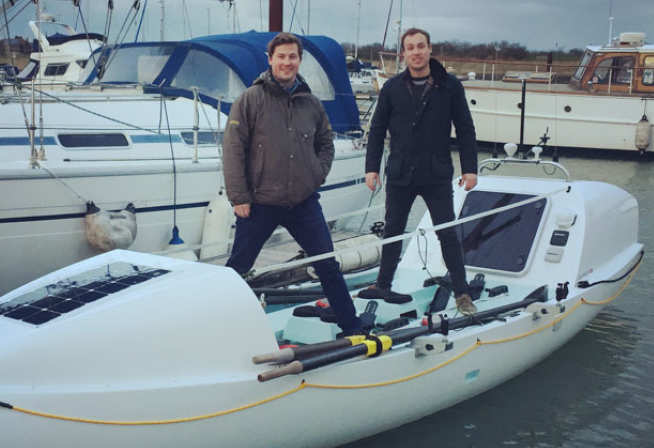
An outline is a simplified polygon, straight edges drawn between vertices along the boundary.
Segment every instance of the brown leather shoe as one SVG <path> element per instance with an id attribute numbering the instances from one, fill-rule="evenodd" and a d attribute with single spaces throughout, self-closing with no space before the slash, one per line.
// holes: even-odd
<path id="1" fill-rule="evenodd" d="M 460 313 L 464 315 L 471 315 L 477 312 L 477 308 L 473 303 L 470 295 L 465 293 L 460 295 L 460 296 L 456 298 L 456 302 L 457 308 Z"/>

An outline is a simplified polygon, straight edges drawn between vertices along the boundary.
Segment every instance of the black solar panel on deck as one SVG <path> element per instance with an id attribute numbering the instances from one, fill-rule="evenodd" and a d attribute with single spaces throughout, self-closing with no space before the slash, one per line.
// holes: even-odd
<path id="1" fill-rule="evenodd" d="M 118 262 L 74 276 L 54 284 L 25 294 L 5 303 L 0 303 L 0 316 L 17 320 L 36 325 L 42 324 L 97 300 L 110 296 L 117 292 L 170 272 L 166 270 L 134 265 L 128 263 Z"/>

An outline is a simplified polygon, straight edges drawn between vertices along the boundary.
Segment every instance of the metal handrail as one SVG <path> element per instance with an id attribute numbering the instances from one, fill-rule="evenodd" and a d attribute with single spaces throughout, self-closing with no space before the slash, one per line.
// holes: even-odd
<path id="1" fill-rule="evenodd" d="M 531 164 L 545 166 L 545 165 L 552 166 L 561 171 L 565 177 L 564 180 L 569 183 L 570 179 L 570 172 L 561 164 L 556 162 L 538 159 L 520 159 L 512 157 L 501 158 L 496 158 L 486 159 L 480 162 L 479 167 L 480 176 L 485 168 L 490 171 L 494 171 L 502 165 L 507 164 Z"/>

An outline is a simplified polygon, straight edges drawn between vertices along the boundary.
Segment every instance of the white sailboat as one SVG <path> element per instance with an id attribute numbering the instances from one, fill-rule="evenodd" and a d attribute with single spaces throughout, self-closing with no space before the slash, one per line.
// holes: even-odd
<path id="1" fill-rule="evenodd" d="M 0 109 L 0 187 L 4 193 L 0 199 L 0 249 L 4 254 L 0 263 L 0 293 L 43 274 L 99 252 L 87 242 L 85 227 L 87 201 L 106 211 L 123 210 L 129 202 L 134 205 L 138 230 L 130 249 L 146 252 L 161 252 L 168 248 L 174 226 L 179 229 L 181 239 L 201 256 L 214 256 L 228 249 L 231 210 L 222 192 L 220 149 L 222 131 L 231 102 L 268 66 L 264 47 L 273 35 L 253 32 L 234 35 L 211 36 L 180 42 L 133 43 L 99 48 L 81 73 L 82 85 L 19 84 L 3 91 Z M 300 71 L 314 92 L 323 102 L 335 131 L 336 158 L 329 176 L 321 189 L 321 201 L 328 219 L 364 208 L 370 199 L 361 172 L 365 153 L 360 140 L 358 112 L 347 78 L 342 51 L 337 43 L 325 37 L 302 37 L 306 47 Z"/>

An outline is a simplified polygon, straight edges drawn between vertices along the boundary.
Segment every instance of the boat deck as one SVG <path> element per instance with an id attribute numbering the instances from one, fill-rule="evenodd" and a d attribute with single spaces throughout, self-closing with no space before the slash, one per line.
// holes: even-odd
<path id="1" fill-rule="evenodd" d="M 394 284 L 394 290 L 411 295 L 412 301 L 400 304 L 390 303 L 383 300 L 365 299 L 358 297 L 358 292 L 364 288 L 360 286 L 374 282 L 376 271 L 369 271 L 347 276 L 348 285 L 359 285 L 351 290 L 357 314 L 363 313 L 370 302 L 376 302 L 376 331 L 389 331 L 399 327 L 421 325 L 422 319 L 428 309 L 439 287 L 436 285 L 421 287 L 426 277 L 425 272 L 399 268 L 396 277 L 399 281 Z M 296 343 L 305 344 L 327 341 L 335 338 L 340 331 L 336 324 L 324 321 L 321 317 L 300 317 L 292 314 L 293 310 L 290 308 L 281 312 L 269 314 L 278 339 L 281 343 Z M 480 312 L 511 304 L 522 300 L 543 285 L 527 285 L 503 281 L 489 280 L 483 286 L 480 296 L 474 302 Z M 433 315 L 443 315 L 449 319 L 463 317 L 457 310 L 453 293 L 449 295 L 445 307 L 435 311 Z M 488 290 L 502 285 L 506 286 L 507 292 L 490 297 Z M 468 271 L 469 280 L 475 276 L 474 271 Z M 307 302 L 307 306 L 313 306 L 315 302 Z M 401 318 L 407 318 L 402 323 Z"/>

